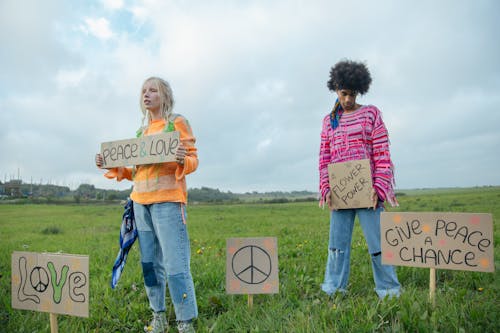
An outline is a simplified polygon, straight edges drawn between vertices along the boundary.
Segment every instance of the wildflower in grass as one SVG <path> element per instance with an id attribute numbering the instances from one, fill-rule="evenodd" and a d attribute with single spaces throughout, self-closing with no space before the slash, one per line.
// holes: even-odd
<path id="1" fill-rule="evenodd" d="M 200 248 L 195 252 L 200 255 L 203 254 L 204 250 L 203 246 L 202 248 Z"/>
<path id="2" fill-rule="evenodd" d="M 480 287 L 476 289 L 480 292 L 481 292 L 485 289 L 481 287 Z"/>

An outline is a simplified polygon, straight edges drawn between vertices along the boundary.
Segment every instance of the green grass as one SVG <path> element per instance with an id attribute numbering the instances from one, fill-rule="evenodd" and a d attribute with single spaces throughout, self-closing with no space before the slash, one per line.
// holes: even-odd
<path id="1" fill-rule="evenodd" d="M 376 297 L 367 247 L 358 223 L 353 236 L 349 296 L 344 298 L 330 298 L 319 291 L 326 261 L 329 225 L 328 211 L 318 208 L 315 202 L 279 204 L 209 205 L 193 205 L 188 207 L 188 221 L 192 254 L 192 272 L 194 277 L 200 314 L 196 326 L 199 332 L 500 332 L 499 278 L 498 273 L 488 273 L 442 270 L 437 271 L 437 291 L 435 308 L 428 301 L 429 268 L 398 267 L 398 275 L 405 291 L 398 300 L 379 301 Z M 109 286 L 110 270 L 118 250 L 118 234 L 123 210 L 121 206 L 0 205 L 0 288 L 4 291 L 0 296 L 0 332 L 50 332 L 48 313 L 11 309 L 11 255 L 12 251 L 59 252 L 90 255 L 90 317 L 86 318 L 58 315 L 59 332 L 140 332 L 150 316 L 141 273 L 137 243 L 133 248 L 118 288 L 113 291 Z M 254 307 L 249 310 L 245 295 L 227 295 L 225 291 L 225 245 L 228 237 L 276 236 L 278 241 L 280 292 L 273 295 L 254 295 Z M 492 213 L 495 221 L 495 248 L 496 268 L 500 267 L 499 256 L 500 187 L 420 192 L 409 191 L 399 198 L 401 207 L 389 211 L 443 211 Z M 171 305 L 166 313 L 172 325 L 176 320 Z"/>

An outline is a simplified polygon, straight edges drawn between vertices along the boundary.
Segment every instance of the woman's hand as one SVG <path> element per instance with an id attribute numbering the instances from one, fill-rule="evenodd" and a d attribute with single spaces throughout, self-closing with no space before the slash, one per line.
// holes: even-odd
<path id="1" fill-rule="evenodd" d="M 373 208 L 375 210 L 377 207 L 378 200 L 378 196 L 374 188 L 372 188 L 371 198 L 372 200 L 372 206 L 369 208 Z"/>
<path id="2" fill-rule="evenodd" d="M 187 151 L 185 147 L 181 143 L 176 153 L 176 162 L 181 165 L 184 165 L 184 161 Z"/>
<path id="3" fill-rule="evenodd" d="M 102 169 L 103 163 L 103 159 L 101 154 L 99 153 L 97 154 L 96 154 L 95 158 L 95 162 L 97 167 Z"/>
<path id="4" fill-rule="evenodd" d="M 328 192 L 326 195 L 326 202 L 330 211 L 331 211 L 335 210 L 333 206 L 332 198 L 331 196 L 331 192 Z"/>

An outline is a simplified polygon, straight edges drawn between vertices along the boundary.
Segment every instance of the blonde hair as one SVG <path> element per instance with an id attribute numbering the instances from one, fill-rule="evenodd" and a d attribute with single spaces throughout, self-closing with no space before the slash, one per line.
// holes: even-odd
<path id="1" fill-rule="evenodd" d="M 168 123 L 174 106 L 174 100 L 172 90 L 170 85 L 167 81 L 162 79 L 158 77 L 150 77 L 145 80 L 141 88 L 140 101 L 140 105 L 143 116 L 141 124 L 141 129 L 145 129 L 151 121 L 151 116 L 149 112 L 144 104 L 142 96 L 142 90 L 145 84 L 151 80 L 160 93 L 161 113 L 163 117 Z M 147 120 L 146 125 L 144 125 L 145 120 Z"/>

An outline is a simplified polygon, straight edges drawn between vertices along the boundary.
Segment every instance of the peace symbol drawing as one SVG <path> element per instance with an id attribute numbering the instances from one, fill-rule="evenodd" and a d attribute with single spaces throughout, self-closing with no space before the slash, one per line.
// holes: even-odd
<path id="1" fill-rule="evenodd" d="M 32 288 L 38 292 L 43 293 L 47 288 L 49 284 L 49 277 L 47 272 L 43 267 L 37 266 L 32 269 L 30 276 L 30 281 Z"/>
<path id="2" fill-rule="evenodd" d="M 259 284 L 265 281 L 270 276 L 272 268 L 271 258 L 267 252 L 259 246 L 249 245 L 238 249 L 232 258 L 232 269 L 235 276 L 241 281 L 250 284 Z"/>
<path id="3" fill-rule="evenodd" d="M 226 274 L 226 291 L 231 294 L 249 294 L 272 293 L 277 293 L 279 288 L 278 275 L 277 240 L 275 237 L 262 237 L 260 238 L 233 238 L 227 239 Z"/>

